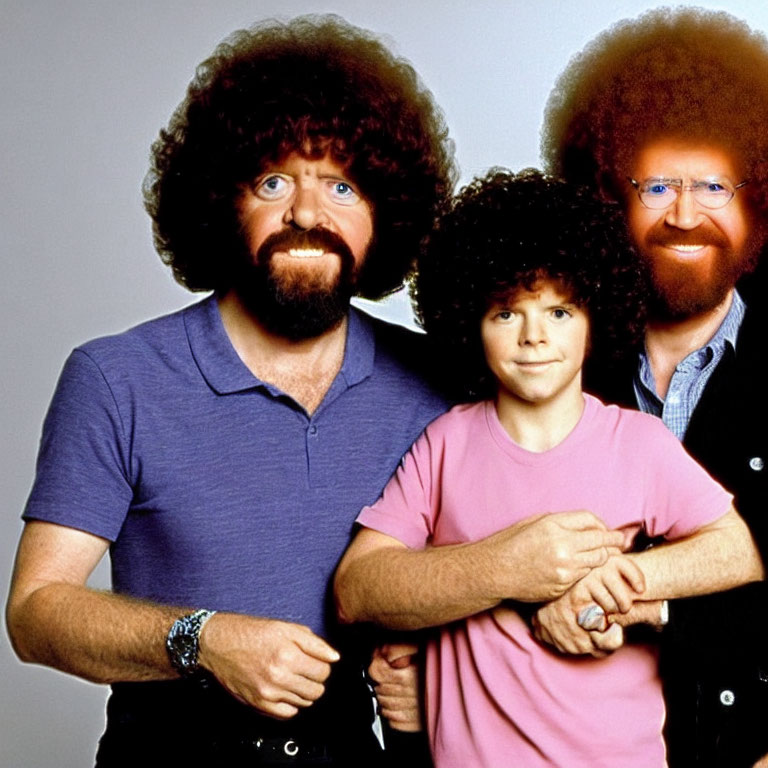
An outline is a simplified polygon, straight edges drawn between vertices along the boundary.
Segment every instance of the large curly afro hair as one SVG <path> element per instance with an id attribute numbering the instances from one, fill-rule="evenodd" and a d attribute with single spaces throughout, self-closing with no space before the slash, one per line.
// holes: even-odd
<path id="1" fill-rule="evenodd" d="M 637 149 L 661 136 L 711 143 L 733 153 L 750 179 L 749 194 L 762 209 L 768 207 L 768 39 L 729 14 L 692 7 L 654 9 L 634 20 L 623 20 L 605 31 L 574 57 L 559 78 L 546 106 L 542 135 L 542 158 L 547 171 L 577 183 L 597 186 L 603 193 L 615 198 L 620 194 L 617 185 L 632 173 L 630 166 Z"/>
<path id="2" fill-rule="evenodd" d="M 453 147 L 441 112 L 407 60 L 394 56 L 377 37 L 332 15 L 298 17 L 285 23 L 270 20 L 232 34 L 199 66 L 185 98 L 152 148 L 152 164 L 144 185 L 145 206 L 153 219 L 156 248 L 179 282 L 191 290 L 228 290 L 234 281 L 232 262 L 240 241 L 235 202 L 240 190 L 260 173 L 264 166 L 295 150 L 313 159 L 329 155 L 343 166 L 374 206 L 375 239 L 358 282 L 357 292 L 373 299 L 397 289 L 406 275 L 444 197 L 451 193 L 455 178 Z"/>
<path id="3" fill-rule="evenodd" d="M 459 400 L 492 397 L 497 387 L 484 359 L 480 329 L 482 317 L 494 302 L 507 298 L 521 288 L 530 289 L 542 278 L 556 281 L 571 301 L 588 311 L 591 331 L 591 359 L 613 364 L 636 348 L 643 331 L 647 275 L 627 240 L 619 206 L 599 200 L 590 191 L 546 176 L 531 168 L 516 174 L 504 169 L 492 169 L 485 177 L 476 179 L 461 191 L 439 221 L 419 260 L 414 292 L 417 314 L 436 349 L 442 368 L 439 377 L 456 385 L 451 394 Z"/>

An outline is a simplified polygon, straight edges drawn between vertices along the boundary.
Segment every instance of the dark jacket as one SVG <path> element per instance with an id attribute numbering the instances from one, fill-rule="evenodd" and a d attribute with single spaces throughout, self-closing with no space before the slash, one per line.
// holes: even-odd
<path id="1" fill-rule="evenodd" d="M 768 588 L 761 582 L 714 595 L 670 602 L 670 622 L 661 634 L 661 670 L 668 712 L 666 732 L 670 768 L 708 767 L 751 768 L 755 760 L 768 752 Z M 735 498 L 734 504 L 750 527 L 764 560 L 768 564 L 768 389 L 762 369 L 768 346 L 768 324 L 757 303 L 747 312 L 734 351 L 729 345 L 722 360 L 712 375 L 693 414 L 683 443 L 687 449 Z M 592 376 L 586 385 L 606 400 L 637 408 L 632 385 L 636 361 Z"/>

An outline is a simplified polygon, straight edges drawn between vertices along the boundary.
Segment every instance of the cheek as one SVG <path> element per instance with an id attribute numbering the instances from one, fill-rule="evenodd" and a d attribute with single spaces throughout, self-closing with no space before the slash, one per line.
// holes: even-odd
<path id="1" fill-rule="evenodd" d="M 251 250 L 255 253 L 268 236 L 282 227 L 280 212 L 264 207 L 253 207 L 248 209 L 241 209 L 240 220 Z"/>
<path id="2" fill-rule="evenodd" d="M 344 222 L 342 235 L 347 243 L 356 259 L 362 258 L 373 237 L 373 219 L 369 209 L 362 209 L 360 210 L 350 211 Z"/>
<path id="3" fill-rule="evenodd" d="M 498 368 L 500 363 L 508 356 L 509 341 L 505 334 L 485 329 L 482 333 L 482 343 L 486 361 L 490 369 L 495 372 Z"/>
<path id="4" fill-rule="evenodd" d="M 749 215 L 736 208 L 723 222 L 721 228 L 725 233 L 730 241 L 732 247 L 735 251 L 739 251 L 744 247 L 748 240 L 752 227 Z"/>

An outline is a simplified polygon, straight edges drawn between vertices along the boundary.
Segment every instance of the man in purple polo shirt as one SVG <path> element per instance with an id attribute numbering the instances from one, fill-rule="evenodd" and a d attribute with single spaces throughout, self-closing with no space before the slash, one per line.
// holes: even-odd
<path id="1" fill-rule="evenodd" d="M 185 99 L 155 144 L 145 194 L 159 253 L 185 287 L 214 294 L 185 310 L 77 348 L 67 361 L 45 423 L 36 479 L 24 515 L 26 520 L 7 614 L 12 639 L 21 659 L 43 663 L 96 682 L 114 683 L 96 764 L 106 766 L 177 761 L 189 764 L 375 764 L 382 751 L 370 728 L 375 714 L 350 642 L 339 636 L 326 609 L 326 588 L 361 506 L 375 499 L 411 443 L 445 405 L 405 363 L 412 334 L 376 323 L 348 306 L 351 294 L 377 298 L 398 288 L 454 177 L 453 151 L 441 113 L 407 61 L 394 57 L 374 36 L 335 17 L 304 17 L 285 24 L 270 22 L 233 34 L 197 72 Z M 95 592 L 84 584 L 108 548 L 112 559 L 113 592 Z"/>
<path id="2" fill-rule="evenodd" d="M 375 37 L 334 17 L 303 17 L 284 25 L 272 22 L 233 34 L 199 69 L 184 101 L 153 148 L 153 166 L 144 189 L 160 255 L 187 288 L 215 292 L 195 306 L 74 350 L 66 365 L 44 426 L 36 480 L 29 500 L 8 609 L 9 632 L 20 657 L 114 686 L 96 765 L 114 766 L 171 761 L 189 765 L 377 765 L 384 754 L 371 733 L 372 701 L 354 695 L 363 685 L 355 647 L 334 625 L 327 586 L 361 507 L 374 501 L 410 444 L 445 405 L 407 364 L 419 336 L 378 324 L 348 306 L 351 294 L 376 298 L 398 288 L 454 179 L 452 149 L 441 114 L 408 63 L 393 56 Z M 510 554 L 542 561 L 566 585 L 607 556 L 604 548 L 616 542 L 589 515 L 564 515 L 508 536 Z M 114 591 L 96 592 L 86 587 L 86 579 L 109 548 Z"/>

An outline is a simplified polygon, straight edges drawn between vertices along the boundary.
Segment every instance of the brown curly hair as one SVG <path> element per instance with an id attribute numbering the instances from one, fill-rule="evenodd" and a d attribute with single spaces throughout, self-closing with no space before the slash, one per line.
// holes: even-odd
<path id="1" fill-rule="evenodd" d="M 376 299 L 400 286 L 444 198 L 451 193 L 456 175 L 453 153 L 443 115 L 407 60 L 394 56 L 374 34 L 353 26 L 335 15 L 301 16 L 285 23 L 269 20 L 232 34 L 199 66 L 185 98 L 152 147 L 152 164 L 144 184 L 145 207 L 153 219 L 155 246 L 179 283 L 192 290 L 228 290 L 234 281 L 233 260 L 239 246 L 239 229 L 235 201 L 243 186 L 252 181 L 267 165 L 296 150 L 311 159 L 329 155 L 344 167 L 373 205 L 376 235 L 355 288 L 360 295 Z"/>
<path id="2" fill-rule="evenodd" d="M 435 358 L 445 364 L 438 376 L 456 399 L 486 398 L 495 394 L 496 382 L 486 364 L 480 333 L 481 319 L 493 302 L 502 300 L 521 287 L 530 288 L 543 277 L 560 283 L 573 302 L 587 310 L 590 320 L 590 360 L 595 365 L 614 365 L 624 355 L 631 355 L 642 336 L 645 320 L 646 272 L 628 241 L 619 206 L 598 199 L 590 191 L 528 169 L 516 174 L 498 167 L 465 187 L 440 219 L 420 257 L 414 290 L 418 316 L 436 350 Z"/>
<path id="3" fill-rule="evenodd" d="M 689 8 L 657 8 L 633 20 L 623 20 L 601 34 L 573 59 L 558 80 L 546 106 L 542 135 L 542 157 L 547 171 L 580 184 L 591 184 L 613 199 L 619 199 L 618 185 L 631 173 L 630 165 L 637 150 L 660 136 L 706 142 L 736 154 L 751 181 L 748 192 L 761 209 L 768 206 L 768 39 L 728 13 Z"/>

